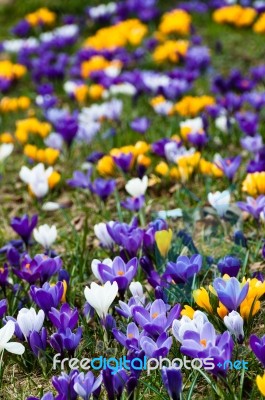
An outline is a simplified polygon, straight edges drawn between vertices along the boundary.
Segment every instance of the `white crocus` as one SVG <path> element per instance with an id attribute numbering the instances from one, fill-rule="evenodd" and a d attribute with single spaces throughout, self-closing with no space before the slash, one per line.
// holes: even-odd
<path id="1" fill-rule="evenodd" d="M 229 207 L 231 196 L 229 191 L 227 190 L 226 190 L 222 192 L 218 191 L 213 193 L 211 191 L 208 195 L 208 200 L 211 206 L 216 210 L 217 214 L 221 217 L 223 217 L 227 211 Z"/>
<path id="2" fill-rule="evenodd" d="M 17 318 L 17 322 L 19 327 L 25 338 L 26 339 L 29 337 L 30 333 L 34 331 L 38 332 L 41 330 L 45 316 L 44 312 L 45 311 L 41 310 L 37 314 L 33 307 L 29 308 L 31 309 L 25 308 L 21 308 L 18 313 Z"/>
<path id="3" fill-rule="evenodd" d="M 203 121 L 201 117 L 197 117 L 197 118 L 190 119 L 180 122 L 180 128 L 183 129 L 188 129 L 189 131 L 189 133 L 196 133 L 202 130 L 203 130 L 204 126 L 203 125 Z"/>
<path id="4" fill-rule="evenodd" d="M 9 157 L 12 152 L 14 148 L 14 146 L 11 142 L 10 144 L 2 144 L 0 147 L 0 162 L 2 162 L 8 157 Z"/>
<path id="5" fill-rule="evenodd" d="M 47 202 L 42 205 L 42 210 L 47 211 L 55 211 L 59 209 L 61 208 L 59 207 L 61 207 L 59 203 L 53 202 Z"/>
<path id="6" fill-rule="evenodd" d="M 98 265 L 102 263 L 103 264 L 107 265 L 111 267 L 113 263 L 113 261 L 111 259 L 107 258 L 101 262 L 101 261 L 97 259 L 93 259 L 91 264 L 91 268 L 94 275 L 102 284 L 103 282 L 103 281 L 98 271 Z"/>
<path id="7" fill-rule="evenodd" d="M 138 303 L 144 304 L 145 302 L 145 296 L 143 292 L 143 287 L 141 283 L 137 281 L 138 282 L 131 282 L 130 286 L 129 287 L 130 291 L 135 299 L 138 305 Z"/>
<path id="8" fill-rule="evenodd" d="M 115 280 L 111 285 L 111 281 L 107 281 L 102 287 L 94 282 L 93 281 L 90 288 L 88 287 L 85 288 L 84 293 L 86 300 L 90 305 L 90 306 L 94 308 L 100 318 L 105 318 L 108 312 L 109 307 L 113 302 L 118 292 L 118 285 Z"/>
<path id="9" fill-rule="evenodd" d="M 209 322 L 207 316 L 202 312 L 198 310 L 194 313 L 193 319 L 189 318 L 188 316 L 184 316 L 179 320 L 174 320 L 172 326 L 172 332 L 174 336 L 178 341 L 182 343 L 184 335 L 186 331 L 191 331 L 199 333 L 207 322 Z"/>
<path id="10" fill-rule="evenodd" d="M 1 353 L 5 350 L 9 351 L 11 353 L 21 355 L 25 352 L 25 348 L 21 343 L 13 342 L 9 342 L 14 333 L 15 329 L 15 324 L 13 321 L 9 320 L 10 321 L 7 321 L 6 325 L 0 329 L 0 353 Z"/>
<path id="11" fill-rule="evenodd" d="M 50 167 L 45 170 L 44 164 L 40 163 L 34 167 L 30 170 L 27 166 L 22 166 L 22 167 L 19 174 L 21 180 L 29 185 L 29 187 L 32 192 L 36 197 L 41 198 L 45 196 L 48 193 L 49 189 L 49 185 L 48 180 L 51 175 L 53 171 L 53 167 Z"/>
<path id="12" fill-rule="evenodd" d="M 42 328 L 45 316 L 44 311 L 40 310 L 37 314 L 34 308 L 26 309 L 28 308 L 22 308 L 19 312 L 17 318 L 17 323 L 19 327 L 25 338 L 26 339 L 28 338 L 31 332 L 35 331 L 39 332 Z"/>
<path id="13" fill-rule="evenodd" d="M 244 332 L 243 327 L 244 323 L 243 319 L 239 313 L 233 310 L 233 311 L 228 314 L 228 315 L 224 317 L 224 323 L 230 333 L 234 335 L 238 341 L 238 342 L 242 343 L 242 342 L 244 338 Z"/>
<path id="14" fill-rule="evenodd" d="M 96 236 L 100 242 L 103 247 L 111 249 L 115 243 L 109 234 L 107 228 L 107 224 L 103 222 L 95 225 L 94 226 L 94 232 Z M 114 223 L 114 221 L 110 221 L 108 224 L 111 227 Z"/>
<path id="15" fill-rule="evenodd" d="M 39 228 L 35 228 L 33 231 L 33 235 L 35 240 L 46 249 L 49 249 L 51 246 L 55 241 L 57 237 L 57 230 L 55 225 L 50 226 L 46 224 L 39 226 Z"/>
<path id="16" fill-rule="evenodd" d="M 138 197 L 144 195 L 147 189 L 148 185 L 148 177 L 146 176 L 145 175 L 142 179 L 138 178 L 134 178 L 130 180 L 126 183 L 125 188 L 128 194 L 133 197 Z"/>

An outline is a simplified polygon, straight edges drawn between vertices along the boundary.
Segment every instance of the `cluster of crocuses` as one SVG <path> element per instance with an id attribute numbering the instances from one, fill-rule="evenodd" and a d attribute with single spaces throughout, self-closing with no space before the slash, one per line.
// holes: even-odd
<path id="1" fill-rule="evenodd" d="M 83 15 L 67 15 L 60 18 L 53 11 L 43 8 L 28 14 L 12 28 L 12 35 L 0 44 L 5 58 L 0 63 L 0 93 L 12 92 L 12 86 L 30 78 L 31 96 L 5 97 L 0 102 L 1 121 L 5 130 L 0 136 L 0 171 L 4 176 L 7 157 L 25 156 L 15 175 L 20 178 L 20 191 L 25 183 L 30 196 L 19 196 L 39 211 L 40 215 L 20 215 L 9 220 L 14 235 L 1 247 L 0 285 L 1 289 L 0 310 L 0 376 L 8 361 L 6 351 L 22 357 L 21 368 L 49 376 L 54 355 L 59 360 L 81 358 L 84 348 L 93 359 L 94 343 L 102 340 L 107 348 L 113 348 L 130 364 L 115 370 L 105 368 L 97 373 L 64 367 L 52 377 L 52 384 L 57 393 L 49 392 L 43 395 L 42 400 L 90 399 L 106 395 L 111 400 L 125 398 L 138 399 L 144 384 L 149 387 L 151 395 L 165 393 L 173 400 L 180 399 L 183 392 L 191 398 L 198 376 L 188 389 L 186 383 L 195 377 L 177 367 L 184 358 L 202 362 L 201 378 L 223 399 L 227 390 L 236 392 L 235 381 L 240 376 L 231 367 L 239 354 L 253 366 L 251 378 L 265 368 L 265 337 L 258 328 L 265 288 L 264 277 L 259 268 L 265 258 L 265 246 L 262 241 L 262 230 L 265 219 L 265 148 L 262 130 L 265 95 L 263 88 L 265 64 L 257 65 L 244 74 L 233 68 L 227 76 L 212 70 L 211 62 L 212 51 L 205 45 L 193 20 L 192 13 L 213 9 L 216 22 L 227 22 L 242 26 L 250 25 L 263 7 L 245 8 L 238 5 L 225 8 L 227 2 L 221 0 L 185 2 L 167 12 L 160 11 L 156 1 L 127 0 L 87 7 Z M 64 206 L 59 197 L 65 191 L 103 213 L 98 224 L 82 227 L 83 253 L 87 247 L 87 235 L 93 236 L 93 249 L 87 257 L 82 253 L 82 264 L 70 265 L 67 240 L 60 226 L 37 223 L 52 212 L 64 215 Z M 196 222 L 205 217 L 231 246 L 217 255 L 199 245 L 198 234 L 193 237 L 179 226 L 191 224 L 194 211 Z M 149 377 L 130 361 L 166 358 L 180 360 Z M 158 210 L 157 205 L 151 210 L 153 202 L 161 199 L 166 190 L 169 202 L 174 192 L 181 208 Z M 196 84 L 202 75 L 210 82 L 211 91 L 196 93 Z M 258 389 L 265 397 L 265 373 L 256 377 Z M 258 239 L 253 252 L 253 236 L 248 234 L 249 225 L 256 230 Z M 245 397 L 252 395 L 244 385 L 244 372 L 240 377 L 241 390 Z M 15 115 L 13 129 L 5 114 L 11 111 Z M 183 192 L 190 196 L 187 209 L 180 198 Z M 214 362 L 211 370 L 204 369 L 209 358 Z M 263 31 L 264 14 L 256 22 Z M 222 52 L 222 41 L 216 44 L 216 52 Z M 142 103 L 150 109 L 148 115 L 142 112 Z M 255 265 L 251 274 L 248 268 L 250 261 Z M 211 189 L 217 181 L 221 191 Z M 241 230 L 245 220 L 247 226 L 246 233 Z M 178 226 L 173 230 L 170 219 Z M 90 215 L 86 215 L 87 226 Z"/>

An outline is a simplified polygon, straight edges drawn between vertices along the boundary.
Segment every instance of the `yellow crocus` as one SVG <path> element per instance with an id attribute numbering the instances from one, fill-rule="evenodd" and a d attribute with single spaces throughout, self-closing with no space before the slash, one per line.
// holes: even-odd
<path id="1" fill-rule="evenodd" d="M 167 254 L 171 245 L 171 244 L 173 233 L 171 229 L 167 230 L 165 230 L 157 231 L 155 234 L 155 238 L 156 244 L 160 253 L 163 257 L 166 257 Z"/>
<path id="2" fill-rule="evenodd" d="M 211 307 L 209 295 L 205 288 L 201 287 L 199 289 L 195 289 L 193 292 L 193 297 L 197 305 L 207 311 L 207 312 L 212 314 L 213 312 L 212 305 Z"/>
<path id="3" fill-rule="evenodd" d="M 54 188 L 59 182 L 61 178 L 61 176 L 58 172 L 54 171 L 53 171 L 51 175 L 49 176 L 48 180 L 48 184 L 50 189 Z"/>
<path id="4" fill-rule="evenodd" d="M 255 197 L 259 195 L 260 194 L 265 194 L 265 171 L 261 172 L 249 173 L 245 179 L 242 184 L 242 190 L 250 195 Z"/>
<path id="5" fill-rule="evenodd" d="M 195 311 L 193 308 L 188 305 L 186 305 L 185 305 L 183 310 L 182 308 L 181 314 L 182 316 L 186 316 L 190 318 L 190 319 L 194 319 L 193 318 Z"/>
<path id="6" fill-rule="evenodd" d="M 256 378 L 256 382 L 259 390 L 264 397 L 265 395 L 265 374 L 264 372 L 263 376 L 258 375 Z"/>
<path id="7" fill-rule="evenodd" d="M 98 161 L 97 166 L 97 171 L 102 175 L 112 175 L 114 171 L 115 165 L 113 160 L 111 156 L 109 155 L 105 155 L 107 156 L 104 156 Z"/>

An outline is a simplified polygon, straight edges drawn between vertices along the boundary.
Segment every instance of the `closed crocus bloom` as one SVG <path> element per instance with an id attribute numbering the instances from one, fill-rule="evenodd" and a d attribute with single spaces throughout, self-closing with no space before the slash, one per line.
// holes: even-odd
<path id="1" fill-rule="evenodd" d="M 148 177 L 146 176 L 145 175 L 142 179 L 138 178 L 134 178 L 128 181 L 126 185 L 125 184 L 125 188 L 128 194 L 133 197 L 139 197 L 145 194 L 146 191 L 148 186 Z"/>
<path id="2" fill-rule="evenodd" d="M 265 295 L 265 282 L 263 282 L 256 278 L 252 278 L 254 279 L 248 279 L 249 287 L 249 289 L 246 297 L 240 306 L 240 314 L 246 321 L 249 317 L 251 312 L 251 316 L 253 316 L 260 310 L 261 304 L 259 300 L 261 296 Z M 245 279 L 242 281 L 245 282 Z"/>
<path id="3" fill-rule="evenodd" d="M 30 170 L 28 167 L 24 166 L 21 169 L 19 175 L 21 180 L 26 183 L 28 184 L 30 192 L 36 196 L 36 197 L 41 198 L 45 196 L 48 193 L 49 189 L 49 178 L 53 172 L 53 167 L 49 167 L 46 171 L 44 167 L 44 166 L 41 162 L 40 164 L 38 164 Z"/>
<path id="4" fill-rule="evenodd" d="M 9 351 L 11 353 L 21 355 L 25 352 L 25 348 L 22 344 L 15 342 L 9 342 L 15 331 L 15 324 L 13 321 L 9 320 L 10 321 L 7 321 L 6 325 L 0 329 L 0 354 L 5 350 Z"/>
<path id="5" fill-rule="evenodd" d="M 193 291 L 193 296 L 195 301 L 197 305 L 205 310 L 209 313 L 213 313 L 213 309 L 210 303 L 210 300 L 209 295 L 205 288 L 201 287 L 200 289 L 197 289 Z"/>
<path id="6" fill-rule="evenodd" d="M 214 193 L 209 193 L 208 196 L 208 200 L 212 207 L 216 210 L 217 214 L 221 217 L 223 217 L 227 211 L 229 207 L 230 201 L 231 195 L 230 197 L 230 193 L 228 190 L 224 190 L 226 191 L 220 192 L 218 191 Z"/>
<path id="7" fill-rule="evenodd" d="M 0 146 L 0 162 L 2 162 L 8 157 L 9 157 L 12 152 L 14 148 L 14 145 L 11 143 L 5 143 L 1 145 Z"/>
<path id="8" fill-rule="evenodd" d="M 255 355 L 262 364 L 265 369 L 265 335 L 260 338 L 259 337 L 255 335 L 251 335 L 249 341 L 250 346 Z"/>
<path id="9" fill-rule="evenodd" d="M 193 319 L 195 311 L 193 308 L 188 305 L 185 305 L 182 311 L 181 312 L 181 316 L 186 316 L 190 318 L 191 319 Z"/>
<path id="10" fill-rule="evenodd" d="M 175 400 L 179 400 L 182 389 L 182 377 L 181 372 L 180 370 L 173 367 L 167 368 L 164 366 L 161 371 L 162 379 L 164 385 L 169 395 L 170 399 Z"/>
<path id="11" fill-rule="evenodd" d="M 107 224 L 105 223 L 101 223 L 94 225 L 94 232 L 97 238 L 99 239 L 100 243 L 102 246 L 103 247 L 111 249 L 115 243 L 109 234 L 107 228 Z M 111 226 L 112 226 L 114 222 L 112 221 L 111 220 L 108 224 Z"/>
<path id="12" fill-rule="evenodd" d="M 237 312 L 233 310 L 233 311 L 228 314 L 229 315 L 224 317 L 224 323 L 225 325 L 232 335 L 234 335 L 238 342 L 239 343 L 243 343 L 244 335 L 243 325 L 244 323 L 243 319 L 238 312 Z"/>
<path id="13" fill-rule="evenodd" d="M 155 233 L 155 239 L 158 249 L 160 253 L 165 258 L 169 250 L 171 244 L 173 233 L 171 229 L 168 230 L 164 230 L 158 231 Z"/>
<path id="14" fill-rule="evenodd" d="M 49 249 L 51 246 L 55 241 L 57 237 L 57 230 L 55 225 L 50 226 L 46 224 L 39 226 L 39 228 L 35 228 L 33 232 L 34 239 L 41 245 L 46 249 Z"/>
<path id="15" fill-rule="evenodd" d="M 258 375 L 256 378 L 256 382 L 259 390 L 264 397 L 265 397 L 265 374 L 264 372 L 263 376 Z"/>
<path id="16" fill-rule="evenodd" d="M 241 265 L 241 261 L 236 257 L 231 256 L 227 256 L 220 260 L 219 261 L 217 265 L 218 269 L 222 275 L 227 274 L 231 277 L 236 277 L 240 269 Z"/>
<path id="17" fill-rule="evenodd" d="M 45 316 L 45 315 L 42 309 L 37 314 L 34 308 L 26 309 L 28 308 L 22 308 L 19 312 L 17 317 L 17 321 L 18 325 L 26 340 L 29 336 L 31 332 L 35 331 L 39 332 L 42 328 Z"/>
<path id="18" fill-rule="evenodd" d="M 104 285 L 100 286 L 93 281 L 90 287 L 86 287 L 84 292 L 86 300 L 96 311 L 100 318 L 104 319 L 108 312 L 109 307 L 113 302 L 118 293 L 118 285 L 115 281 L 111 284 L 108 280 Z"/>
<path id="19" fill-rule="evenodd" d="M 167 279 L 173 279 L 177 283 L 184 283 L 188 281 L 192 277 L 199 272 L 202 266 L 202 257 L 200 254 L 196 254 L 190 257 L 184 256 L 179 256 L 175 262 L 168 262 L 167 264 L 165 273 L 162 275 Z"/>

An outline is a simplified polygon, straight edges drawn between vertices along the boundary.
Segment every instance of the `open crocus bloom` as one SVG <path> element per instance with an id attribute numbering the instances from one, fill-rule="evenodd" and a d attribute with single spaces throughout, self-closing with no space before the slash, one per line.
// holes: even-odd
<path id="1" fill-rule="evenodd" d="M 15 354 L 21 355 L 25 352 L 25 348 L 21 343 L 13 342 L 9 342 L 14 333 L 15 329 L 15 324 L 13 321 L 9 320 L 4 327 L 0 329 L 0 353 L 5 350 Z"/>
<path id="2" fill-rule="evenodd" d="M 45 196 L 48 192 L 49 188 L 49 184 L 48 180 L 51 175 L 53 171 L 52 167 L 47 168 L 45 171 L 44 164 L 40 163 L 41 164 L 38 164 L 30 170 L 28 167 L 24 166 L 21 169 L 19 175 L 22 181 L 28 184 L 30 190 L 36 197 L 41 198 Z"/>

